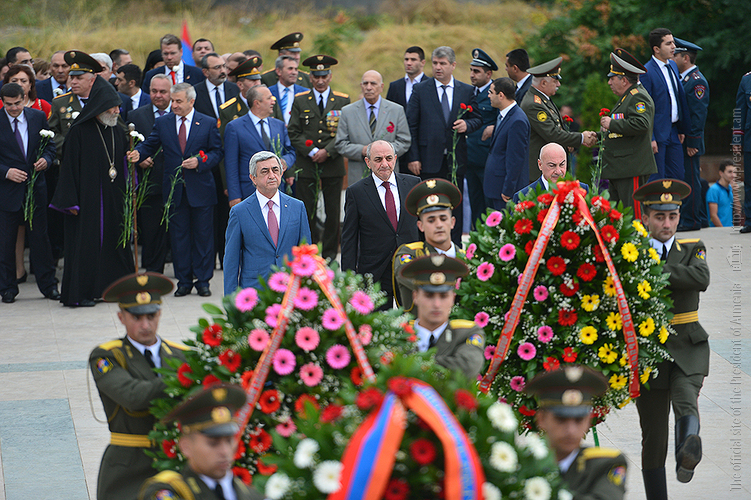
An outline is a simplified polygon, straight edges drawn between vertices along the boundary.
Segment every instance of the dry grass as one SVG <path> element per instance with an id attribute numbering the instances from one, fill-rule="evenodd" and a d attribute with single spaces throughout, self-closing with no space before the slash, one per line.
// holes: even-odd
<path id="1" fill-rule="evenodd" d="M 5 19 L 0 34 L 0 47 L 4 50 L 14 45 L 27 46 L 34 56 L 47 57 L 56 50 L 74 48 L 90 52 L 106 52 L 121 47 L 130 51 L 136 64 L 143 65 L 147 54 L 158 47 L 158 39 L 168 31 L 180 36 L 182 19 L 187 19 L 192 39 L 203 37 L 211 39 L 219 53 L 256 49 L 263 55 L 266 69 L 272 66 L 275 55 L 269 49 L 270 45 L 283 34 L 298 30 L 304 32 L 303 58 L 316 53 L 315 40 L 339 35 L 340 39 L 336 56 L 341 62 L 335 69 L 332 87 L 351 94 L 354 101 L 359 94 L 359 83 L 362 73 L 369 69 L 379 70 L 387 83 L 404 75 L 401 60 L 404 48 L 413 45 L 420 45 L 428 52 L 440 45 L 449 45 L 456 51 L 458 62 L 455 74 L 460 80 L 467 81 L 471 49 L 482 47 L 502 68 L 496 75 L 505 76 L 503 65 L 505 53 L 521 44 L 524 37 L 541 26 L 549 17 L 549 13 L 518 0 L 501 1 L 490 4 L 457 3 L 453 0 L 386 0 L 380 14 L 349 17 L 343 13 L 317 11 L 305 4 L 291 12 L 283 11 L 262 14 L 251 5 L 245 9 L 225 7 L 211 9 L 208 3 L 192 3 L 189 10 L 174 9 L 157 0 L 140 0 L 136 2 L 77 0 L 65 4 L 65 13 L 59 13 L 44 0 L 38 5 L 32 1 L 33 17 L 20 15 L 18 20 Z"/>

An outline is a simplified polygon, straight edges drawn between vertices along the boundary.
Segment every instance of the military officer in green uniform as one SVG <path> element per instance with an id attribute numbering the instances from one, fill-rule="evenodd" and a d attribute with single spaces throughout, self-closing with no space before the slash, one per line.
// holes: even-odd
<path id="1" fill-rule="evenodd" d="M 301 32 L 296 32 L 287 35 L 275 42 L 270 48 L 272 50 L 277 50 L 279 56 L 286 55 L 294 57 L 297 61 L 299 66 L 301 52 L 300 43 L 304 36 Z M 270 88 L 278 83 L 278 76 L 274 68 L 262 73 L 262 83 Z M 313 88 L 311 82 L 310 75 L 301 70 L 298 73 L 297 84 L 307 88 Z"/>
<path id="2" fill-rule="evenodd" d="M 147 436 L 154 424 L 154 419 L 148 410 L 153 399 L 164 396 L 165 384 L 153 369 L 157 368 L 168 369 L 175 363 L 185 360 L 183 352 L 187 347 L 158 338 L 157 334 L 162 296 L 172 291 L 173 283 L 161 274 L 149 273 L 125 276 L 112 284 L 102 293 L 105 301 L 119 303 L 118 317 L 125 327 L 127 336 L 100 345 L 90 353 L 89 363 L 105 412 L 111 434 L 111 440 L 102 457 L 97 484 L 97 497 L 103 500 L 135 499 L 140 484 L 153 475 L 152 460 L 143 451 L 155 448 Z"/>
<path id="3" fill-rule="evenodd" d="M 143 485 L 137 499 L 146 500 L 178 499 L 185 500 L 223 500 L 230 497 L 239 500 L 260 500 L 264 497 L 233 476 L 232 467 L 237 446 L 235 435 L 240 428 L 232 417 L 245 403 L 247 397 L 240 386 L 228 384 L 220 384 L 202 388 L 173 409 L 162 421 L 166 423 L 177 421 L 181 429 L 178 447 L 187 460 L 187 465 L 182 472 L 164 471 L 149 479 Z"/>
<path id="4" fill-rule="evenodd" d="M 464 255 L 464 251 L 456 246 L 451 240 L 451 231 L 456 222 L 451 210 L 461 203 L 462 195 L 458 188 L 452 183 L 444 179 L 437 178 L 423 181 L 415 186 L 408 194 L 405 201 L 405 209 L 411 214 L 417 217 L 417 225 L 419 230 L 424 233 L 425 240 L 401 245 L 395 252 L 392 264 L 393 268 L 394 290 L 398 284 L 399 297 L 396 303 L 406 311 L 418 315 L 411 297 L 415 287 L 410 280 L 400 275 L 401 268 L 408 263 L 419 257 L 441 254 L 454 258 Z"/>
<path id="5" fill-rule="evenodd" d="M 292 107 L 288 128 L 289 138 L 297 153 L 296 167 L 298 171 L 296 187 L 297 197 L 305 204 L 311 227 L 313 243 L 323 241 L 322 254 L 324 258 L 335 260 L 338 252 L 340 237 L 341 207 L 341 195 L 343 179 L 345 172 L 344 160 L 335 149 L 335 140 L 341 109 L 351 101 L 348 95 L 331 89 L 330 82 L 332 77 L 331 68 L 339 62 L 334 58 L 326 55 L 315 55 L 306 59 L 302 64 L 311 68 L 312 90 L 296 94 Z M 323 195 L 326 217 L 322 232 L 313 221 L 316 212 L 318 184 L 320 180 L 320 191 Z"/>
<path id="6" fill-rule="evenodd" d="M 665 464 L 668 442 L 670 405 L 672 405 L 675 419 L 675 447 L 677 480 L 684 483 L 689 482 L 702 455 L 699 428 L 698 397 L 709 368 L 709 352 L 708 335 L 698 320 L 699 294 L 708 288 L 710 276 L 704 243 L 698 239 L 676 239 L 675 236 L 680 219 L 680 201 L 690 194 L 690 187 L 682 181 L 671 179 L 662 179 L 647 183 L 634 193 L 634 199 L 642 203 L 642 221 L 650 234 L 650 245 L 657 251 L 664 263 L 663 272 L 669 273 L 669 288 L 674 305 L 671 311 L 674 315 L 671 323 L 677 335 L 670 335 L 664 345 L 675 361 L 664 361 L 658 365 L 659 375 L 650 382 L 649 388 L 642 387 L 640 397 L 636 399 L 642 432 L 642 471 L 648 500 L 667 499 Z"/>
<path id="7" fill-rule="evenodd" d="M 639 205 L 634 203 L 633 192 L 646 182 L 650 175 L 658 171 L 651 144 L 655 110 L 653 100 L 638 80 L 638 75 L 645 73 L 646 69 L 636 58 L 623 49 L 619 48 L 610 54 L 611 66 L 607 81 L 611 89 L 620 99 L 609 115 L 600 117 L 604 138 L 604 148 L 601 178 L 609 180 L 610 199 L 615 202 L 622 201 L 624 205 L 634 207 L 637 220 L 641 215 Z"/>
<path id="8" fill-rule="evenodd" d="M 528 166 L 530 183 L 540 177 L 537 161 L 541 148 L 546 144 L 553 142 L 557 143 L 571 151 L 582 144 L 586 146 L 593 146 L 596 140 L 596 133 L 591 131 L 579 132 L 568 131 L 564 127 L 562 117 L 557 107 L 551 99 L 561 84 L 560 66 L 562 61 L 562 56 L 529 69 L 527 71 L 532 77 L 531 86 L 519 105 L 527 116 L 530 126 L 529 162 Z"/>
<path id="9" fill-rule="evenodd" d="M 608 382 L 602 374 L 581 365 L 567 364 L 559 369 L 549 372 L 541 372 L 526 384 L 524 392 L 536 396 L 538 403 L 535 418 L 537 425 L 545 434 L 557 461 L 564 482 L 577 500 L 619 500 L 624 498 L 627 467 L 626 459 L 618 450 L 598 447 L 582 447 L 581 442 L 591 426 L 592 398 L 602 395 L 608 389 Z"/>
<path id="10" fill-rule="evenodd" d="M 412 282 L 416 288 L 412 291 L 412 299 L 418 311 L 414 326 L 418 338 L 417 347 L 420 352 L 426 352 L 435 348 L 435 362 L 445 368 L 460 371 L 470 380 L 475 380 L 484 363 L 485 334 L 472 320 L 448 320 L 457 294 L 455 290 L 457 279 L 468 275 L 468 268 L 459 260 L 443 255 L 435 254 L 413 260 L 401 269 L 400 275 Z"/>

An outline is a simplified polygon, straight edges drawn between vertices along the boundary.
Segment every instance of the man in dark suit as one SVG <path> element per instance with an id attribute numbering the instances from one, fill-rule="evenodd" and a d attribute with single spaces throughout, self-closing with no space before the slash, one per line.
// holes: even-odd
<path id="1" fill-rule="evenodd" d="M 483 191 L 483 182 L 487 160 L 494 128 L 498 115 L 498 109 L 492 105 L 489 93 L 493 80 L 493 71 L 498 71 L 498 65 L 482 50 L 476 47 L 471 54 L 473 58 L 470 64 L 470 80 L 475 89 L 476 106 L 482 117 L 482 126 L 477 130 L 467 135 L 468 161 L 467 165 L 466 178 L 471 214 L 471 225 L 474 226 L 475 222 L 486 210 L 489 204 Z"/>
<path id="2" fill-rule="evenodd" d="M 307 88 L 297 84 L 299 59 L 288 55 L 280 55 L 275 62 L 275 71 L 277 75 L 277 83 L 268 87 L 278 104 L 280 112 L 285 123 L 285 126 L 289 124 L 294 97 L 299 93 L 307 91 Z"/>
<path id="3" fill-rule="evenodd" d="M 525 196 L 530 192 L 536 192 L 538 188 L 544 191 L 549 190 L 556 185 L 557 181 L 565 176 L 567 171 L 567 155 L 563 147 L 556 143 L 549 143 L 541 149 L 538 161 L 538 167 L 542 175 L 537 179 L 527 186 L 516 192 L 513 196 L 513 202 L 518 204 L 521 196 Z M 587 184 L 580 183 L 580 187 L 587 192 L 589 188 Z"/>
<path id="4" fill-rule="evenodd" d="M 229 203 L 230 208 L 249 196 L 255 191 L 254 184 L 247 174 L 250 160 L 258 151 L 269 151 L 280 155 L 284 163 L 284 169 L 294 164 L 296 159 L 295 151 L 290 142 L 286 127 L 282 121 L 271 117 L 274 106 L 274 100 L 269 89 L 264 84 L 250 89 L 247 94 L 248 100 L 251 107 L 248 114 L 229 123 L 226 128 L 224 137 L 225 149 L 225 165 Z"/>
<path id="5" fill-rule="evenodd" d="M 697 53 L 703 49 L 695 44 L 675 37 L 676 48 L 674 58 L 679 70 L 687 101 L 691 127 L 683 142 L 684 160 L 684 180 L 691 186 L 692 192 L 682 205 L 681 212 L 682 221 L 677 231 L 698 230 L 709 225 L 709 219 L 707 213 L 707 205 L 703 202 L 700 164 L 701 156 L 705 154 L 704 137 L 704 130 L 707 116 L 710 97 L 710 91 L 708 83 L 696 64 Z"/>
<path id="6" fill-rule="evenodd" d="M 261 85 L 261 77 L 259 69 L 262 63 L 261 57 L 251 57 L 246 60 L 229 73 L 229 77 L 234 77 L 238 86 L 239 94 L 235 97 L 228 100 L 220 107 L 218 123 L 220 134 L 224 141 L 226 127 L 230 122 L 239 118 L 247 114 L 249 110 L 246 94 L 253 87 Z M 223 183 L 226 190 L 226 179 Z"/>
<path id="7" fill-rule="evenodd" d="M 515 101 L 515 84 L 511 78 L 498 78 L 490 85 L 489 94 L 490 101 L 494 108 L 499 110 L 498 118 L 490 144 L 490 150 L 486 162 L 483 188 L 485 197 L 489 199 L 490 205 L 496 210 L 502 210 L 514 194 L 529 183 L 528 168 L 530 125 L 525 114 Z"/>
<path id="8" fill-rule="evenodd" d="M 278 56 L 288 56 L 293 57 L 300 65 L 300 58 L 301 50 L 300 43 L 305 35 L 299 32 L 295 32 L 284 36 L 273 44 L 269 49 L 278 51 Z M 274 86 L 278 80 L 278 76 L 276 72 L 276 68 L 272 68 L 262 74 L 262 83 L 266 85 L 270 88 Z M 308 89 L 313 88 L 309 74 L 303 71 L 298 71 L 296 83 Z"/>
<path id="9" fill-rule="evenodd" d="M 322 193 L 325 207 L 326 219 L 322 232 L 315 224 L 312 228 L 312 243 L 323 242 L 322 256 L 332 261 L 336 259 L 340 240 L 341 196 L 343 179 L 345 172 L 344 161 L 335 148 L 335 139 L 342 107 L 350 103 L 349 95 L 330 89 L 332 76 L 330 68 L 339 62 L 334 58 L 326 55 L 315 55 L 306 59 L 302 64 L 311 68 L 311 78 L 314 89 L 295 95 L 288 131 L 290 139 L 297 153 L 296 165 L 298 168 L 296 188 L 297 197 L 304 202 L 310 221 L 314 221 L 317 203 L 317 193 Z"/>
<path id="10" fill-rule="evenodd" d="M 50 68 L 51 77 L 44 80 L 36 80 L 36 86 L 37 96 L 42 99 L 52 103 L 53 98 L 68 92 L 67 84 L 70 67 L 64 59 L 65 50 L 55 52 L 52 56 Z"/>
<path id="11" fill-rule="evenodd" d="M 142 160 L 139 165 L 139 183 L 149 182 L 148 194 L 137 214 L 139 240 L 142 250 L 141 265 L 145 270 L 159 273 L 163 272 L 168 249 L 168 234 L 161 222 L 164 208 L 162 189 L 164 174 L 164 156 L 161 152 L 152 157 L 148 157 Z M 168 75 L 158 74 L 153 77 L 150 83 L 150 93 L 151 105 L 141 107 L 132 111 L 129 115 L 129 122 L 134 124 L 137 131 L 145 137 L 149 136 L 153 128 L 156 119 L 169 113 L 171 80 Z"/>
<path id="12" fill-rule="evenodd" d="M 30 108 L 24 108 L 24 90 L 19 84 L 9 83 L 0 88 L 0 94 L 3 104 L 3 110 L 0 114 L 0 243 L 0 294 L 3 303 L 13 303 L 18 292 L 15 269 L 15 243 L 19 225 L 25 225 L 29 241 L 31 265 L 34 269 L 38 288 L 46 298 L 59 300 L 51 249 L 47 231 L 47 197 L 45 177 L 41 172 L 50 166 L 55 156 L 55 145 L 53 139 L 40 137 L 40 132 L 49 128 L 43 112 Z M 24 208 L 28 182 L 34 171 L 38 172 L 33 191 L 34 206 L 29 221 L 24 221 Z M 42 140 L 47 141 L 44 149 L 39 152 Z"/>
<path id="13" fill-rule="evenodd" d="M 411 46 L 405 50 L 403 62 L 405 70 L 405 76 L 390 83 L 387 93 L 386 99 L 401 105 L 404 109 L 406 113 L 408 103 L 411 97 L 413 87 L 424 79 L 427 78 L 423 71 L 425 64 L 425 57 L 424 50 L 418 46 Z M 408 157 L 406 154 L 399 158 L 399 169 L 401 173 L 409 173 L 408 166 Z"/>
<path id="14" fill-rule="evenodd" d="M 150 87 L 150 81 L 153 75 L 161 73 L 170 76 L 173 84 L 184 83 L 195 85 L 205 79 L 203 72 L 197 67 L 185 65 L 182 60 L 183 53 L 181 40 L 176 35 L 168 34 L 161 38 L 160 43 L 162 58 L 165 65 L 161 67 L 155 68 L 146 72 L 143 80 L 142 89 L 147 92 Z"/>
<path id="15" fill-rule="evenodd" d="M 658 28 L 649 33 L 649 42 L 652 53 L 651 59 L 645 63 L 646 73 L 640 76 L 640 82 L 654 102 L 654 124 L 651 144 L 657 166 L 657 173 L 650 176 L 651 181 L 667 177 L 680 179 L 684 177 L 683 155 L 682 146 L 685 136 L 690 130 L 690 117 L 684 89 L 680 83 L 677 65 L 673 59 L 675 43 L 672 33 L 667 28 Z"/>
<path id="16" fill-rule="evenodd" d="M 161 145 L 165 168 L 162 190 L 165 202 L 170 202 L 169 212 L 171 246 L 173 250 L 173 263 L 178 284 L 175 296 L 181 297 L 189 294 L 194 285 L 200 297 L 210 296 L 209 281 L 213 275 L 214 264 L 213 211 L 217 201 L 215 184 L 211 170 L 222 158 L 221 139 L 213 117 L 196 112 L 193 107 L 195 100 L 195 90 L 189 83 L 182 83 L 171 87 L 172 113 L 157 119 L 150 136 L 127 155 L 129 160 L 138 163 L 141 155 L 152 157 Z M 170 192 L 173 184 L 175 188 L 171 201 Z M 181 180 L 174 184 L 174 179 Z"/>
<path id="17" fill-rule="evenodd" d="M 532 77 L 527 71 L 530 66 L 530 62 L 528 54 L 524 49 L 519 48 L 513 50 L 506 54 L 505 68 L 509 77 L 516 83 L 515 101 L 520 105 L 524 97 L 531 86 L 532 81 Z"/>
<path id="18" fill-rule="evenodd" d="M 213 52 L 204 56 L 202 60 L 202 70 L 205 80 L 195 84 L 196 96 L 196 100 L 195 109 L 200 113 L 218 118 L 221 105 L 228 100 L 239 95 L 239 89 L 236 84 L 227 80 L 227 74 L 226 65 L 219 54 Z"/>
<path id="19" fill-rule="evenodd" d="M 391 308 L 394 295 L 391 264 L 394 253 L 400 245 L 416 241 L 418 237 L 416 217 L 404 210 L 404 202 L 410 190 L 420 182 L 419 178 L 406 174 L 395 174 L 394 169 L 397 158 L 392 143 L 378 140 L 369 145 L 366 152 L 366 163 L 372 174 L 346 189 L 345 216 L 342 232 L 341 253 L 341 266 L 343 270 L 351 269 L 360 274 L 372 274 L 374 282 L 380 283 L 381 289 L 387 293 L 387 300 L 382 309 Z"/>
<path id="20" fill-rule="evenodd" d="M 708 375 L 710 352 L 707 333 L 698 321 L 699 295 L 709 286 L 710 274 L 704 243 L 698 239 L 676 240 L 675 235 L 680 219 L 679 209 L 682 201 L 690 192 L 690 187 L 681 181 L 670 178 L 647 183 L 634 193 L 634 197 L 643 207 L 641 221 L 650 233 L 650 244 L 665 264 L 662 271 L 669 274 L 669 287 L 673 304 L 670 312 L 674 314 L 671 323 L 677 335 L 666 335 L 665 347 L 673 360 L 660 363 L 657 377 L 649 380 L 649 389 L 642 387 L 640 397 L 636 399 L 642 433 L 642 472 L 647 499 L 668 499 L 665 464 L 668 448 L 670 408 L 672 404 L 675 421 L 675 446 L 676 474 L 679 482 L 686 483 L 692 479 L 695 468 L 703 456 L 699 428 L 698 398 L 704 379 Z"/>
<path id="21" fill-rule="evenodd" d="M 137 65 L 131 64 L 126 64 L 117 69 L 115 80 L 116 88 L 123 98 L 123 104 L 121 107 L 121 115 L 126 122 L 129 121 L 128 116 L 131 111 L 147 105 L 151 103 L 149 93 L 141 91 L 141 70 Z"/>
<path id="22" fill-rule="evenodd" d="M 456 57 L 452 48 L 444 46 L 435 49 L 432 54 L 433 78 L 429 78 L 414 87 L 407 110 L 407 116 L 412 140 L 409 154 L 408 170 L 424 179 L 439 177 L 454 182 L 454 167 L 456 186 L 462 189 L 467 161 L 467 151 L 466 134 L 471 133 L 480 128 L 482 123 L 481 115 L 477 109 L 474 94 L 474 87 L 454 79 L 453 72 L 456 66 Z M 452 241 L 461 245 L 462 223 L 453 228 Z M 458 221 L 463 221 L 461 204 L 452 211 Z M 454 152 L 453 143 L 455 133 L 457 140 Z"/>
<path id="23" fill-rule="evenodd" d="M 227 231 L 224 267 L 224 294 L 229 295 L 235 292 L 237 288 L 260 287 L 259 278 L 267 279 L 273 266 L 281 267 L 286 259 L 290 258 L 293 247 L 310 241 L 311 235 L 304 203 L 281 192 L 282 178 L 284 168 L 280 160 L 273 152 L 259 151 L 250 159 L 249 176 L 256 188 L 252 195 L 234 206 L 231 210 Z"/>

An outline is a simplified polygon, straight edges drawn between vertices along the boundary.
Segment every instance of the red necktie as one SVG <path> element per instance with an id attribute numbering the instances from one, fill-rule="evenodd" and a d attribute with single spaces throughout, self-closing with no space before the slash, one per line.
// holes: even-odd
<path id="1" fill-rule="evenodd" d="M 388 181 L 384 181 L 382 185 L 385 189 L 385 198 L 386 212 L 389 219 L 394 229 L 396 231 L 398 223 L 395 201 Z"/>
<path id="2" fill-rule="evenodd" d="M 275 246 L 278 244 L 278 240 L 279 228 L 277 219 L 273 209 L 274 202 L 270 199 L 267 204 L 268 208 L 268 224 L 269 232 L 273 241 Z"/>
<path id="3" fill-rule="evenodd" d="M 170 75 L 172 80 L 173 85 L 176 85 L 176 73 L 174 71 L 170 71 Z"/>
<path id="4" fill-rule="evenodd" d="M 186 128 L 185 124 L 186 118 L 181 116 L 181 124 L 179 130 L 178 138 L 182 154 L 184 155 L 186 146 L 187 139 Z"/>

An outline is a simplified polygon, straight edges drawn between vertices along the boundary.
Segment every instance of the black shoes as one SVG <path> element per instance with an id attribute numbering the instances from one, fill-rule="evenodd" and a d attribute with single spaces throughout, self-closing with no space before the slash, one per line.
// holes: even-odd
<path id="1" fill-rule="evenodd" d="M 741 228 L 739 232 L 742 234 L 751 233 L 751 226 L 747 225 L 746 225 L 742 228 Z"/>
<path id="2" fill-rule="evenodd" d="M 61 296 L 57 288 L 53 288 L 43 294 L 48 299 L 58 301 L 60 300 Z"/>
<path id="3" fill-rule="evenodd" d="M 15 302 L 15 298 L 17 294 L 17 292 L 9 291 L 2 293 L 2 302 L 5 303 L 11 303 Z"/>
<path id="4" fill-rule="evenodd" d="M 204 287 L 197 287 L 197 292 L 199 296 L 203 297 L 207 297 L 211 296 L 211 292 L 208 286 Z"/>
<path id="5" fill-rule="evenodd" d="M 28 272 L 26 271 L 24 271 L 24 273 L 22 277 L 16 279 L 16 284 L 26 283 L 28 276 Z"/>
<path id="6" fill-rule="evenodd" d="M 175 292 L 174 295 L 176 297 L 182 297 L 186 296 L 191 293 L 190 292 L 192 287 L 184 286 L 179 286 Z"/>
<path id="7" fill-rule="evenodd" d="M 675 424 L 676 460 L 676 473 L 678 481 L 682 483 L 688 483 L 692 478 L 696 467 L 701 460 L 702 454 L 701 440 L 699 436 L 699 421 L 698 417 L 692 415 L 688 415 L 680 418 Z"/>

